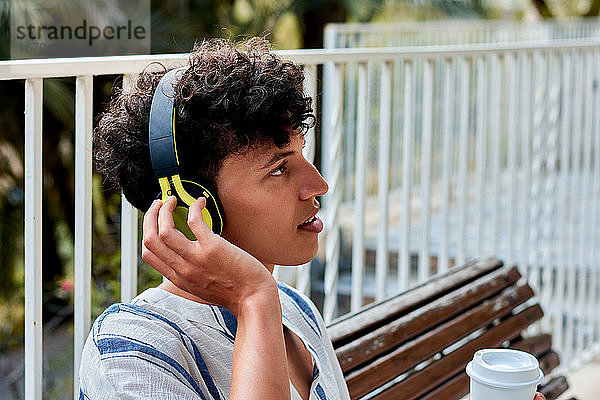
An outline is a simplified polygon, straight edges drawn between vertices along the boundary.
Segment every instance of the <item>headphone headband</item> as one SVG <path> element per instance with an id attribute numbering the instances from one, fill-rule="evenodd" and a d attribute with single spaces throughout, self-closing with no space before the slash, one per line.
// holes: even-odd
<path id="1" fill-rule="evenodd" d="M 149 127 L 149 146 L 152 165 L 155 175 L 158 179 L 179 174 L 178 161 L 175 143 L 175 118 L 174 95 L 174 87 L 179 79 L 177 75 L 189 67 L 184 67 L 168 71 L 161 79 L 154 93 L 151 105 Z M 171 118 L 163 118 L 167 115 L 171 116 Z"/>
<path id="2" fill-rule="evenodd" d="M 164 202 L 170 195 L 175 195 L 178 199 L 178 206 L 175 211 L 184 209 L 185 218 L 180 218 L 176 225 L 191 241 L 196 239 L 185 222 L 187 218 L 187 208 L 200 196 L 206 197 L 206 205 L 202 211 L 202 218 L 211 230 L 217 234 L 221 234 L 224 226 L 224 216 L 220 202 L 215 191 L 208 184 L 184 180 L 180 177 L 175 132 L 175 126 L 176 112 L 174 99 L 175 95 L 174 87 L 179 79 L 178 73 L 182 73 L 187 67 L 170 70 L 161 78 L 154 93 L 151 105 L 149 121 L 149 148 L 153 170 L 161 189 L 160 196 Z"/>

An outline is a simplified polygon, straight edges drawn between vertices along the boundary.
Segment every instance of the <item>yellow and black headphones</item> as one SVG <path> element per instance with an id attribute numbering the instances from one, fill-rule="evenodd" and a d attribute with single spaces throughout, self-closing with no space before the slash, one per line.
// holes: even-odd
<path id="1" fill-rule="evenodd" d="M 177 152 L 175 131 L 176 119 L 176 109 L 174 99 L 174 87 L 178 79 L 177 74 L 181 74 L 187 67 L 169 70 L 161 79 L 152 98 L 149 122 L 149 147 L 152 166 L 156 177 L 160 183 L 161 193 L 157 196 L 164 202 L 170 194 L 176 196 L 178 204 L 173 214 L 176 227 L 190 239 L 195 241 L 195 237 L 187 225 L 188 208 L 198 198 L 202 196 L 206 198 L 206 206 L 202 211 L 203 220 L 213 232 L 220 235 L 224 225 L 224 216 L 223 209 L 214 189 L 211 185 L 182 179 L 179 172 L 179 160 Z"/>

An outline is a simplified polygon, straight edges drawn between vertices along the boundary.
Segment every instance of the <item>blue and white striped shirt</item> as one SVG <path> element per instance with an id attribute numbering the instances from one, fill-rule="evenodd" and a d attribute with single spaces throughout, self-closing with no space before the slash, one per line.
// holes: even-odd
<path id="1" fill-rule="evenodd" d="M 109 399 L 192 399 L 220 400 L 229 398 L 233 352 L 237 323 L 236 318 L 224 308 L 194 302 L 154 287 L 145 291 L 128 304 L 114 304 L 98 317 L 94 324 L 84 347 L 79 375 L 80 399 L 100 400 Z M 320 314 L 310 300 L 289 286 L 279 283 L 279 295 L 282 308 L 283 324 L 301 339 L 312 356 L 313 364 L 313 380 L 310 391 L 310 400 L 349 400 L 347 387 Z M 300 400 L 300 396 L 290 383 L 292 400 Z"/>

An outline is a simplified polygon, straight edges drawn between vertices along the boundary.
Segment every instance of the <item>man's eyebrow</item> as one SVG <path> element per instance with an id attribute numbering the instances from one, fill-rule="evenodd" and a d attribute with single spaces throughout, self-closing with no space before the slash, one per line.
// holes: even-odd
<path id="1" fill-rule="evenodd" d="M 285 157 L 295 154 L 295 151 L 286 151 L 284 152 L 280 152 L 275 154 L 269 161 L 269 162 L 264 165 L 261 169 L 265 169 Z"/>

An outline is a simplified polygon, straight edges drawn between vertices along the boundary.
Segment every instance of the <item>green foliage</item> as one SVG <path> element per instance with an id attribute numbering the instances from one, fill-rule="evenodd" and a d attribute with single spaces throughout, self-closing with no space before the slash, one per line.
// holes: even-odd
<path id="1" fill-rule="evenodd" d="M 4 349 L 14 347 L 22 343 L 24 332 L 24 303 L 23 299 L 24 291 L 22 287 L 13 291 L 9 294 L 4 294 L 2 299 L 0 301 L 0 349 Z"/>

